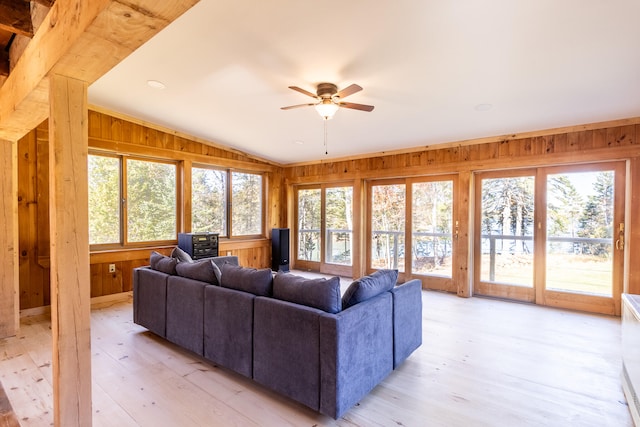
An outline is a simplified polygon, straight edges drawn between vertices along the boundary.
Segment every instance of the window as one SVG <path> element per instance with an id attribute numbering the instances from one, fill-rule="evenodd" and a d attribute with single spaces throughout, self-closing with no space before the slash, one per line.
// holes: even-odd
<path id="1" fill-rule="evenodd" d="M 127 181 L 126 185 L 127 193 L 126 201 L 128 241 L 133 242 L 159 241 L 176 239 L 177 233 L 176 176 L 176 165 L 151 161 L 127 159 Z"/>
<path id="2" fill-rule="evenodd" d="M 227 193 L 227 171 L 208 168 L 192 167 L 192 232 L 209 232 L 218 233 L 223 236 L 227 234 L 227 211 L 226 207 Z"/>
<path id="3" fill-rule="evenodd" d="M 405 183 L 384 185 L 378 184 L 371 186 L 371 254 L 370 263 L 372 268 L 377 269 L 391 268 L 404 272 L 405 240 Z"/>
<path id="4" fill-rule="evenodd" d="M 449 180 L 439 181 L 413 182 L 412 187 L 412 204 L 411 209 L 412 231 L 412 273 L 417 274 L 431 274 L 452 277 L 452 238 L 453 206 L 453 181 Z"/>
<path id="5" fill-rule="evenodd" d="M 120 156 L 97 154 L 90 154 L 88 159 L 89 185 L 89 237 L 91 245 L 121 245 L 132 243 L 152 242 L 176 240 L 178 219 L 177 198 L 177 165 L 173 163 Z"/>
<path id="6" fill-rule="evenodd" d="M 232 188 L 231 203 L 232 209 L 231 236 L 237 236 L 258 235 L 262 234 L 262 176 L 258 174 L 236 172 L 232 172 Z"/>
<path id="7" fill-rule="evenodd" d="M 261 174 L 222 170 L 204 166 L 192 167 L 192 220 L 191 229 L 195 232 L 214 232 L 226 237 L 249 236 L 258 236 L 263 234 L 263 178 Z"/>
<path id="8" fill-rule="evenodd" d="M 121 241 L 120 225 L 121 217 L 120 202 L 121 198 L 120 187 L 120 159 L 116 157 L 90 155 L 88 161 L 89 191 L 89 239 L 91 244 L 115 244 Z"/>

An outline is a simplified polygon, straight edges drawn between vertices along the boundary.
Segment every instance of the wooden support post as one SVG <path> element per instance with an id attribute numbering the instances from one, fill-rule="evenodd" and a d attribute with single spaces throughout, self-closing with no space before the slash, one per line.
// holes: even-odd
<path id="1" fill-rule="evenodd" d="M 16 335 L 19 328 L 19 297 L 18 238 L 17 161 L 17 142 L 0 140 L 0 219 L 0 265 L 0 338 Z"/>
<path id="2" fill-rule="evenodd" d="M 454 207 L 454 237 L 456 241 L 454 245 L 455 257 L 454 257 L 456 269 L 453 273 L 454 283 L 456 283 L 458 296 L 465 297 L 472 297 L 473 282 L 471 250 L 473 231 L 473 223 L 471 219 L 473 210 L 473 184 L 472 173 L 469 171 L 463 171 L 459 173 L 458 183 L 459 184 L 457 203 Z"/>
<path id="3" fill-rule="evenodd" d="M 49 165 L 50 203 L 51 315 L 52 313 L 54 421 L 55 426 L 92 426 L 91 390 L 90 311 L 90 286 L 88 216 L 88 179 L 87 175 L 88 133 L 87 82 L 53 74 L 50 78 L 50 110 L 49 133 L 50 155 Z"/>

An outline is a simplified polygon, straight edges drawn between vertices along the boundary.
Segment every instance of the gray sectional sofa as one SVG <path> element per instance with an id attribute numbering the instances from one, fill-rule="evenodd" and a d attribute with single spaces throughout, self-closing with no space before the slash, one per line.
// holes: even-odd
<path id="1" fill-rule="evenodd" d="M 134 322 L 145 327 L 152 332 L 201 356 L 215 364 L 228 368 L 336 420 L 365 396 L 422 344 L 422 317 L 421 284 L 419 280 L 412 280 L 396 286 L 397 270 L 382 270 L 354 281 L 342 296 L 339 278 L 323 279 L 306 279 L 290 273 L 277 273 L 274 278 L 270 269 L 241 268 L 236 257 L 219 257 L 193 262 L 153 253 L 150 267 L 141 267 L 134 270 Z"/>

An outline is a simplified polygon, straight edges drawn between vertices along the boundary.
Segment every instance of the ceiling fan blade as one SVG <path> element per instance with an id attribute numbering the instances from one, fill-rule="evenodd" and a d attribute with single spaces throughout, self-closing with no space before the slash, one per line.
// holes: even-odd
<path id="1" fill-rule="evenodd" d="M 355 103 L 341 102 L 338 104 L 340 107 L 353 109 L 370 112 L 374 109 L 374 106 Z"/>
<path id="2" fill-rule="evenodd" d="M 308 103 L 306 104 L 301 104 L 289 106 L 283 107 L 280 108 L 283 110 L 288 110 L 302 107 L 313 106 L 316 104 L 312 103 Z"/>
<path id="3" fill-rule="evenodd" d="M 296 86 L 289 86 L 289 88 L 296 91 L 311 97 L 313 98 L 317 98 L 317 95 Z"/>
<path id="4" fill-rule="evenodd" d="M 337 92 L 336 96 L 340 98 L 344 98 L 352 94 L 362 90 L 363 88 L 356 84 L 353 84 Z"/>

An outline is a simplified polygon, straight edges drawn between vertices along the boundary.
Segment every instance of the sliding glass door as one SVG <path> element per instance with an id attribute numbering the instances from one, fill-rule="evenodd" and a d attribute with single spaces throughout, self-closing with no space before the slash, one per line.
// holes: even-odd
<path id="1" fill-rule="evenodd" d="M 612 314 L 619 313 L 624 251 L 624 189 L 625 167 L 623 162 L 524 170 L 515 172 L 483 173 L 476 176 L 475 268 L 474 293 L 568 308 Z"/>
<path id="2" fill-rule="evenodd" d="M 607 163 L 589 166 L 548 168 L 542 171 L 546 193 L 544 224 L 544 266 L 541 273 L 544 290 L 541 297 L 544 304 L 607 313 L 619 313 L 624 250 L 624 183 L 625 169 L 623 163 Z"/>
<path id="3" fill-rule="evenodd" d="M 368 187 L 369 213 L 369 227 L 368 266 L 370 270 L 387 268 L 399 270 L 402 279 L 420 278 L 425 288 L 452 291 L 456 291 L 452 278 L 453 254 L 453 225 L 454 207 L 453 200 L 455 176 L 434 176 L 396 180 L 383 180 L 370 182 Z"/>

